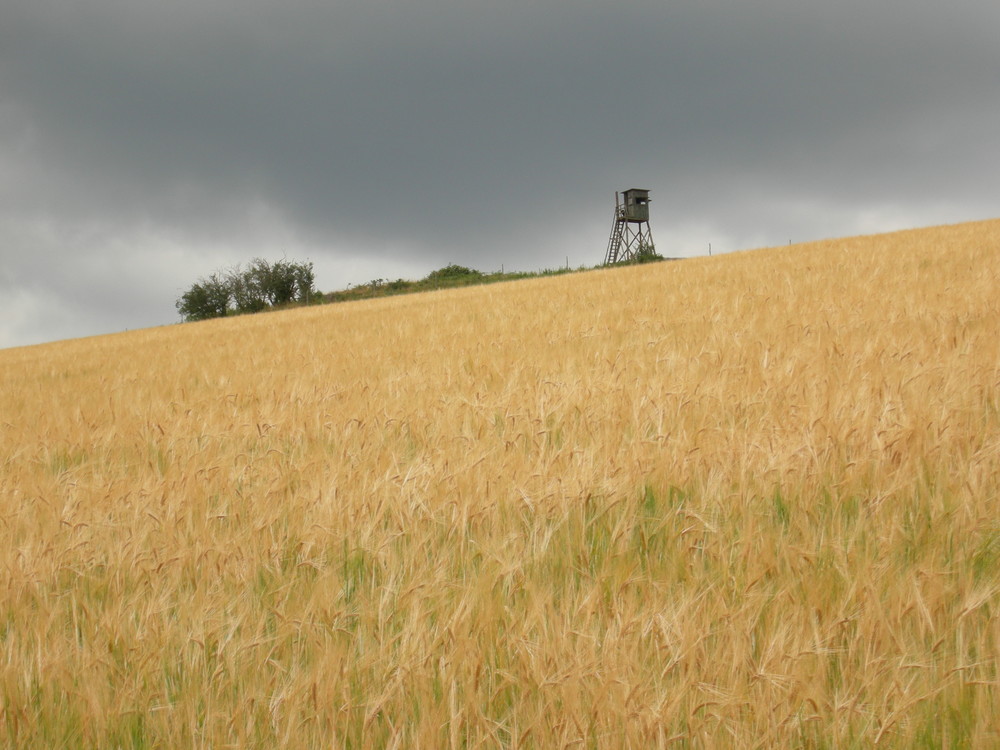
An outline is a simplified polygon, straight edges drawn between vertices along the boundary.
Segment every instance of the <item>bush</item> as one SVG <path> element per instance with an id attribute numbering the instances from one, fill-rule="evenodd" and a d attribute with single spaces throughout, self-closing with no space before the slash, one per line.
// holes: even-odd
<path id="1" fill-rule="evenodd" d="M 479 271 L 455 264 L 451 264 L 447 266 L 432 272 L 426 277 L 426 281 L 438 281 L 452 279 L 462 277 L 479 277 L 483 274 Z"/>
<path id="2" fill-rule="evenodd" d="M 639 264 L 663 261 L 665 260 L 664 256 L 660 255 L 650 248 L 649 250 L 640 251 L 634 258 L 634 262 Z"/>

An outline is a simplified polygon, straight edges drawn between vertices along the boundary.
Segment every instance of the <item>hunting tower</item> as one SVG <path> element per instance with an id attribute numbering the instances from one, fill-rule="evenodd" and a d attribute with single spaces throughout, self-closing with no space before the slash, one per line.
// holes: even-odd
<path id="1" fill-rule="evenodd" d="M 618 191 L 615 195 L 615 206 L 613 223 L 605 260 L 606 265 L 633 259 L 640 255 L 655 252 L 649 221 L 649 190 L 632 188 L 623 192 L 620 200 Z"/>

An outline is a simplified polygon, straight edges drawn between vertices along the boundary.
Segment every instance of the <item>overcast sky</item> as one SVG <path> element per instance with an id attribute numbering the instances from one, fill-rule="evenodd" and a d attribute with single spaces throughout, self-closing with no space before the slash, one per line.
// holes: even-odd
<path id="1" fill-rule="evenodd" d="M 0 348 L 178 322 L 175 300 L 201 276 L 257 256 L 314 262 L 319 289 L 328 291 L 378 278 L 418 278 L 449 262 L 487 270 L 593 265 L 603 261 L 616 189 L 651 189 L 651 224 L 658 251 L 667 256 L 695 256 L 794 242 L 996 217 L 1000 195 L 1000 5 L 995 1 L 831 0 L 281 0 L 5 0 L 0 6 Z"/>

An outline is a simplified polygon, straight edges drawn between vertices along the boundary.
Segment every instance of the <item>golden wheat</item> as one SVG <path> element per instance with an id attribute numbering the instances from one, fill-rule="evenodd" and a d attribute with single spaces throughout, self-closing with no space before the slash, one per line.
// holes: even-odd
<path id="1" fill-rule="evenodd" d="M 534 747 L 991 746 L 1000 742 L 1000 520 L 1000 222 L 993 221 L 170 327 L 0 352 L 0 734 L 9 745 L 31 747 Z"/>

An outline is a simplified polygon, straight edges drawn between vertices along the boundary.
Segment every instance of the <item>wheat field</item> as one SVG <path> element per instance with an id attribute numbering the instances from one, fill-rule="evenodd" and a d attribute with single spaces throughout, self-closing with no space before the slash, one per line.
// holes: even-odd
<path id="1" fill-rule="evenodd" d="M 211 321 L 0 351 L 0 745 L 43 748 L 129 748 L 992 747 L 1000 736 L 1000 220 Z"/>

